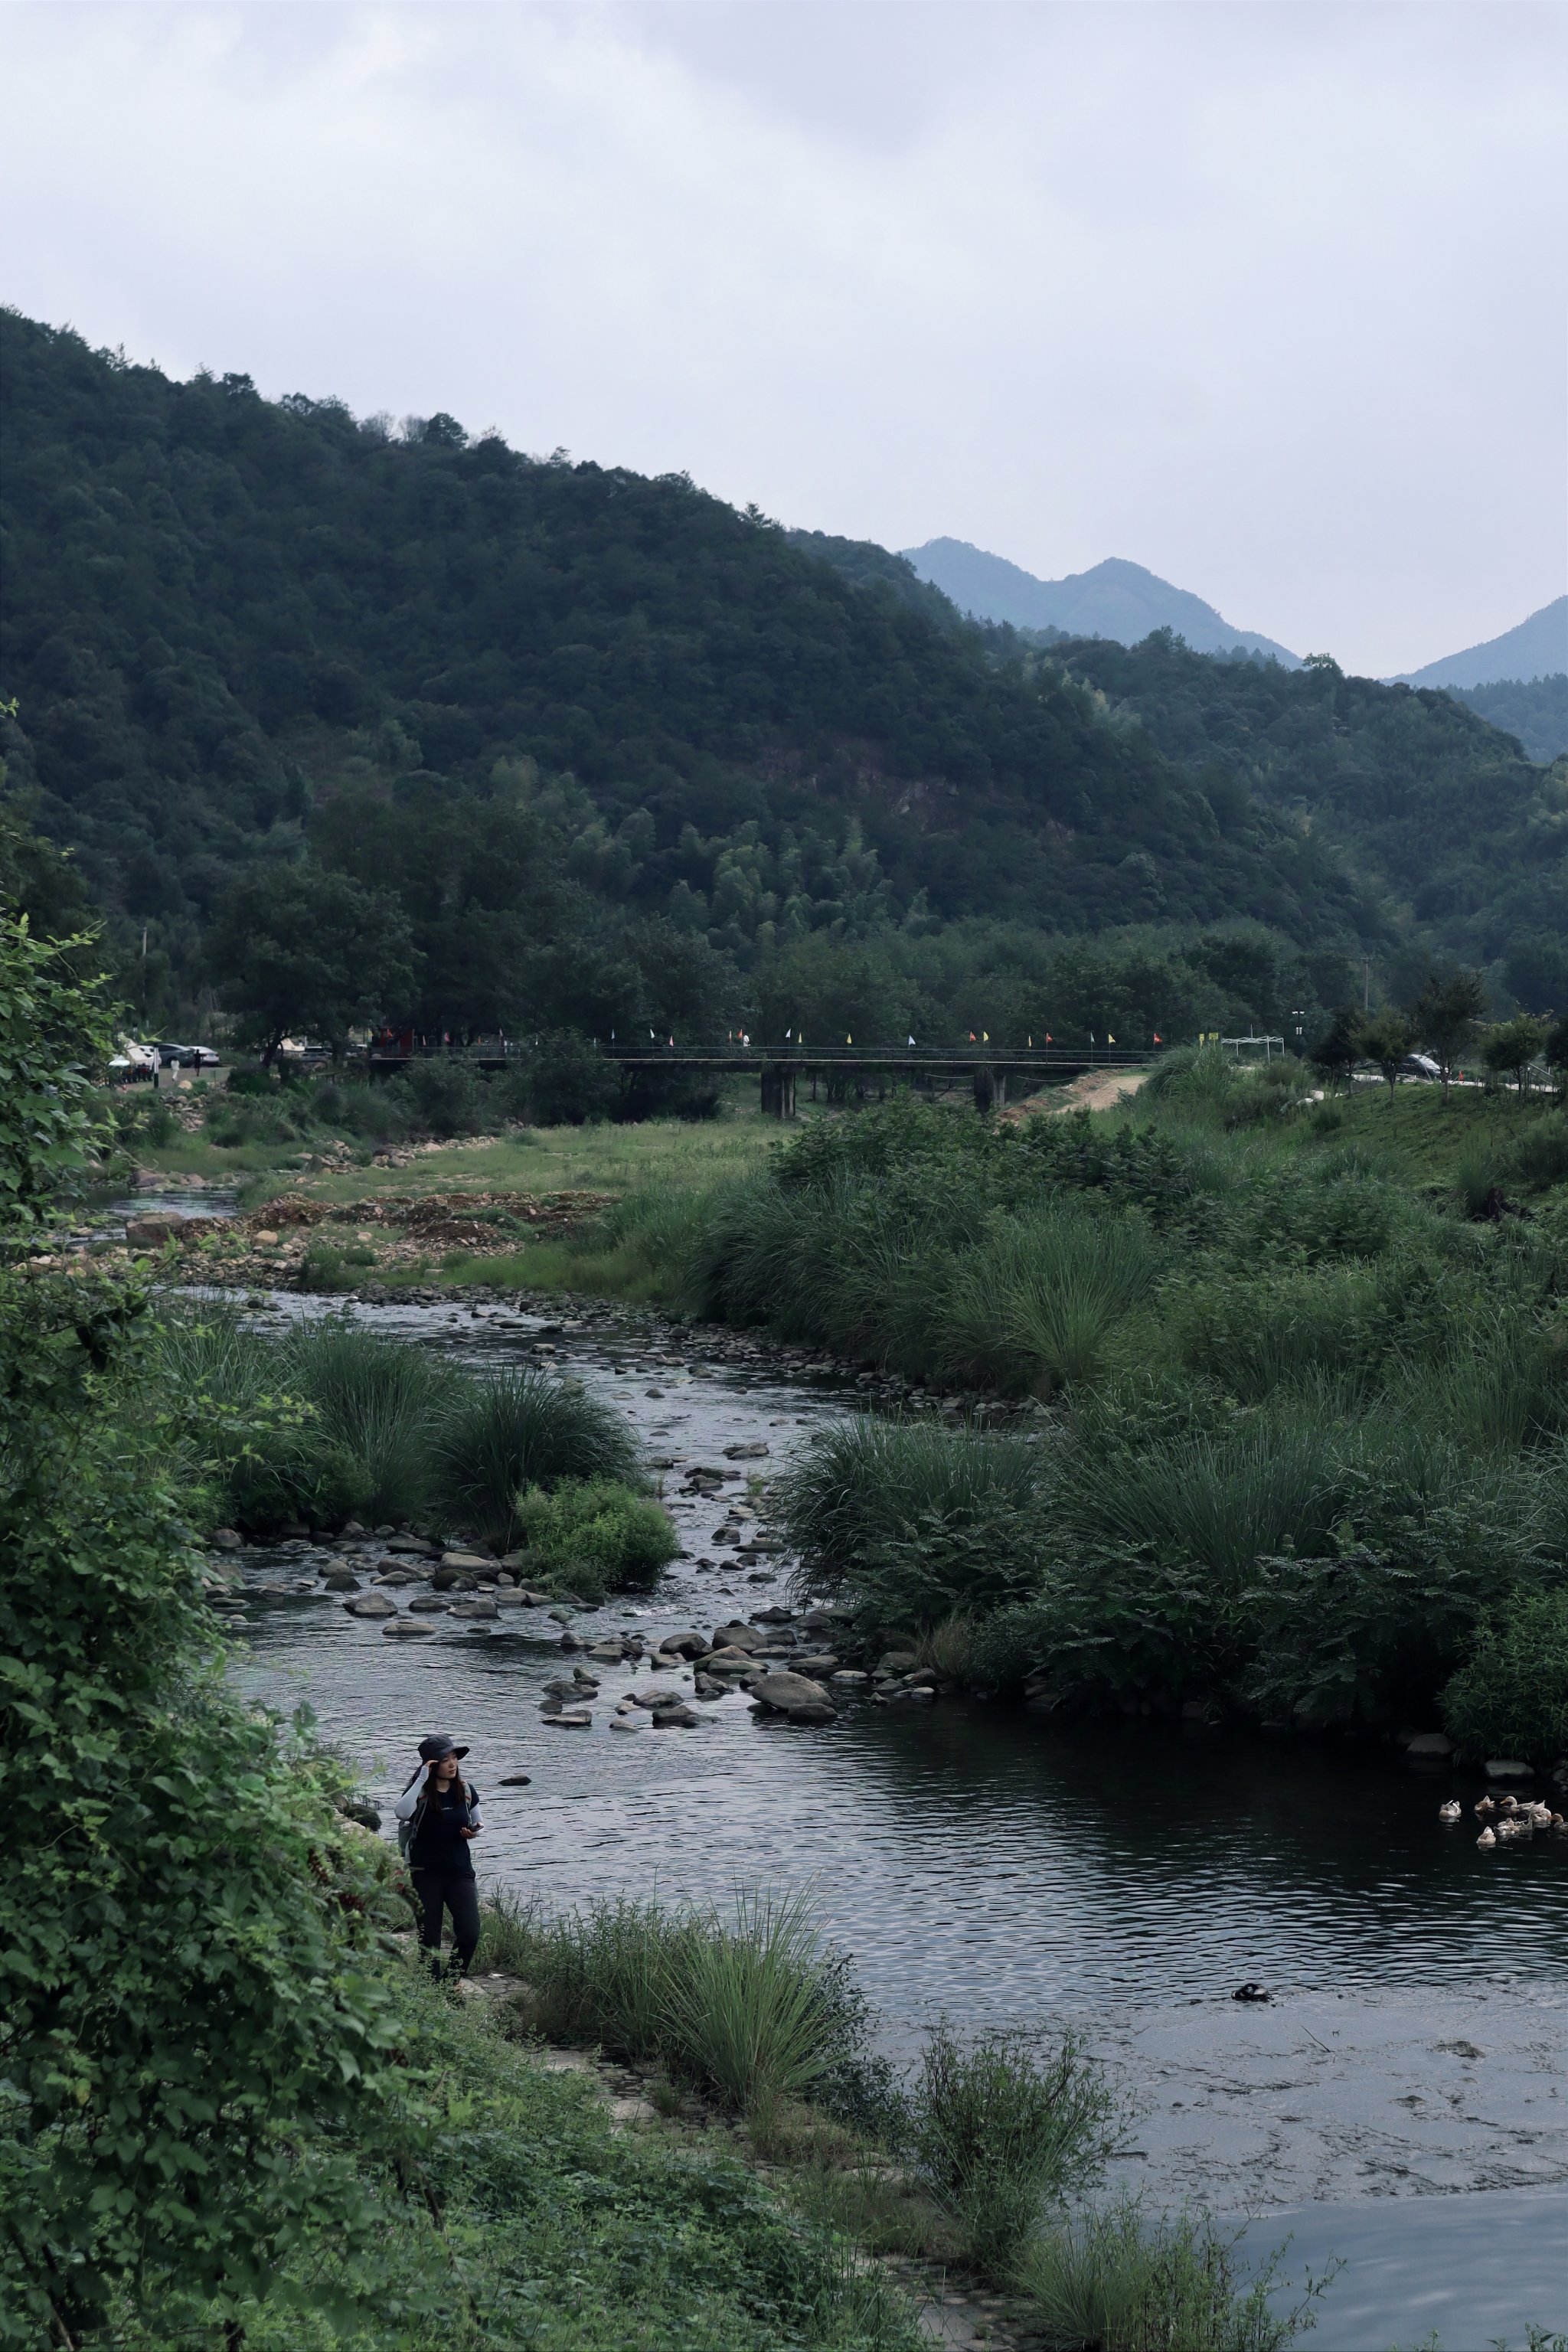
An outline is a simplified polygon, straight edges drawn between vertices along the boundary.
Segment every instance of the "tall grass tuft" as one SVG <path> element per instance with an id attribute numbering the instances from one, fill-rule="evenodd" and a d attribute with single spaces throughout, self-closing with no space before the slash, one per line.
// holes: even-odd
<path id="1" fill-rule="evenodd" d="M 501 1895 L 486 1907 L 483 1947 L 491 1964 L 521 1975 L 531 1989 L 538 2025 L 561 2039 L 595 2041 L 619 2055 L 660 2062 L 675 2075 L 765 2126 L 784 2102 L 801 2099 L 833 2078 L 847 2081 L 863 2025 L 863 2011 L 847 1990 L 843 1966 L 825 1949 L 805 1896 L 742 1896 L 729 1916 L 713 1907 L 676 1914 L 657 1903 L 609 1897 L 549 1916 Z"/>
<path id="2" fill-rule="evenodd" d="M 1326 2282 L 1308 2285 L 1306 2300 L 1289 2314 L 1272 2309 L 1278 2255 L 1247 2282 L 1237 2241 L 1222 2235 L 1205 2214 L 1152 2218 L 1131 2198 L 1058 2221 L 1026 2249 L 1011 2281 L 1031 2326 L 1055 2352 L 1284 2352 L 1311 2321 L 1307 2305 Z"/>
<path id="3" fill-rule="evenodd" d="M 969 2259 L 994 2274 L 1006 2273 L 1037 2231 L 1045 2206 L 1099 2179 L 1121 2133 L 1122 2107 L 1106 2078 L 1070 2034 L 1044 2057 L 1016 2035 L 996 2034 L 964 2043 L 944 2023 L 931 2035 L 909 2098 L 909 2155 L 921 2179 L 957 2224 Z"/>
<path id="4" fill-rule="evenodd" d="M 496 1545 L 510 1545 L 520 1532 L 518 1499 L 531 1486 L 551 1489 L 564 1480 L 609 1480 L 626 1483 L 637 1475 L 638 1455 L 635 1437 L 610 1407 L 539 1370 L 507 1369 L 489 1379 L 474 1381 L 454 1396 L 430 1433 L 434 1495 L 462 1523 Z"/>
<path id="5" fill-rule="evenodd" d="M 1289 1541 L 1301 1551 L 1326 1545 L 1338 1511 L 1340 1463 L 1334 1435 L 1312 1413 L 1281 1416 L 1218 1434 L 1203 1433 L 1106 1459 L 1090 1454 L 1079 1460 L 1061 1496 L 1064 1519 L 1085 1540 L 1151 1547 L 1155 1558 L 1186 1555 L 1228 1580 L 1240 1576 L 1261 1554 L 1276 1552 Z"/>
<path id="6" fill-rule="evenodd" d="M 926 1420 L 888 1420 L 864 1415 L 843 1422 L 815 1440 L 797 1470 L 782 1484 L 778 1513 L 789 1541 L 801 1553 L 800 1584 L 814 1591 L 843 1589 L 890 1546 L 921 1541 L 934 1524 L 986 1537 L 1026 1528 L 1041 1495 L 1046 1466 L 1045 1449 L 1030 1438 L 944 1428 Z"/>
<path id="7" fill-rule="evenodd" d="M 400 1522 L 419 1515 L 427 1497 L 432 1468 L 431 1433 L 442 1416 L 458 1405 L 469 1385 L 467 1375 L 425 1350 L 363 1330 L 346 1319 L 333 1317 L 295 1325 L 277 1344 L 277 1359 L 286 1386 L 314 1406 L 322 1435 L 360 1464 L 367 1485 L 363 1505 L 383 1519 Z"/>
<path id="8" fill-rule="evenodd" d="M 826 1973 L 819 1934 L 804 1896 L 742 1896 L 732 1925 L 710 1916 L 681 1955 L 683 1964 L 668 1984 L 667 2015 L 688 2069 L 698 2069 L 726 2106 L 768 2125 L 784 2100 L 802 2100 L 818 2085 L 834 2063 L 834 2040 L 825 1991 Z"/>
<path id="9" fill-rule="evenodd" d="M 942 1369 L 966 1380 L 984 1379 L 1005 1389 L 1032 1388 L 1045 1394 L 1068 1381 L 1094 1380 L 1101 1369 L 1113 1327 L 1152 1289 L 1157 1263 L 1145 1225 L 1132 1214 L 1099 1215 L 1077 1204 L 1059 1204 L 1029 1214 L 993 1218 L 979 1245 L 954 1261 L 948 1276 L 939 1328 Z"/>

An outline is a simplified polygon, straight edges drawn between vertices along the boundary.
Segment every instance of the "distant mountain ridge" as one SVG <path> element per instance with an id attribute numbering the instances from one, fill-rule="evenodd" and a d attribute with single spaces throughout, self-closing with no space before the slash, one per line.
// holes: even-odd
<path id="1" fill-rule="evenodd" d="M 1506 681 L 1524 682 L 1568 673 L 1568 594 L 1560 596 L 1501 635 L 1434 662 L 1389 682 L 1422 687 L 1466 688 Z"/>
<path id="2" fill-rule="evenodd" d="M 1123 559 L 1109 558 L 1086 572 L 1054 581 L 1042 580 L 1008 561 L 961 541 L 943 537 L 900 551 L 918 575 L 943 591 L 957 607 L 984 619 L 1031 629 L 1055 629 L 1069 635 L 1108 638 L 1130 646 L 1159 628 L 1170 627 L 1194 651 L 1228 654 L 1237 647 L 1279 660 L 1287 668 L 1300 667 L 1300 657 L 1283 646 L 1255 632 L 1236 628 L 1201 597 L 1167 583 L 1141 565 Z"/>

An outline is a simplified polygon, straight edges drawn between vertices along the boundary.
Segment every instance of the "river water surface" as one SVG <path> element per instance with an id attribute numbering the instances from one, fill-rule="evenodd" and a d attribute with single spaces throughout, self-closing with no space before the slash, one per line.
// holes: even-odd
<path id="1" fill-rule="evenodd" d="M 385 1812 L 430 1729 L 468 1741 L 486 1815 L 481 1875 L 556 1904 L 603 1892 L 724 1900 L 740 1888 L 813 1886 L 823 1926 L 853 1957 L 893 2055 L 908 2056 L 931 2018 L 1040 2032 L 1068 2020 L 1121 2069 L 1141 2113 L 1120 2174 L 1158 2199 L 1197 2194 L 1222 2210 L 1311 2209 L 1311 2251 L 1342 2209 L 1357 2259 L 1331 2297 L 1314 2343 L 1366 2352 L 1439 2328 L 1446 2352 L 1537 2324 L 1568 2325 L 1568 1838 L 1543 1836 L 1483 1854 L 1474 1846 L 1477 1776 L 1286 1741 L 1148 1726 L 1061 1727 L 981 1701 L 948 1699 L 921 1712 L 851 1702 L 834 1726 L 808 1730 L 757 1720 L 740 1695 L 701 1707 L 700 1729 L 611 1733 L 610 1707 L 649 1672 L 604 1667 L 591 1730 L 550 1729 L 538 1709 L 542 1684 L 563 1668 L 559 1624 L 531 1610 L 401 1643 L 342 1612 L 340 1596 L 278 1590 L 315 1563 L 299 1554 L 246 1551 L 236 1562 L 254 1597 L 235 1671 L 250 1692 L 285 1708 L 308 1701 L 329 1735 L 353 1751 Z M 703 1630 L 780 1596 L 784 1565 L 739 1567 L 711 1542 L 724 1507 L 672 1491 L 691 1464 L 773 1474 L 851 1402 L 841 1391 L 702 1357 L 701 1341 L 447 1305 L 350 1308 L 372 1328 L 481 1366 L 528 1358 L 547 1331 L 558 1362 L 620 1408 L 664 1462 L 684 1549 L 658 1595 L 578 1615 L 576 1632 Z M 1438 2195 L 1453 2221 L 1419 2263 L 1427 2299 L 1401 2320 L 1411 2262 L 1391 2202 Z M 1446 1832 L 1436 1813 L 1450 1792 L 1467 1800 L 1463 1826 Z M 726 1446 L 760 1444 L 766 1459 L 728 1463 Z M 1249 1979 L 1271 1993 L 1261 2006 L 1230 1997 Z M 279 1297 L 278 1313 L 319 1313 L 323 1303 Z"/>

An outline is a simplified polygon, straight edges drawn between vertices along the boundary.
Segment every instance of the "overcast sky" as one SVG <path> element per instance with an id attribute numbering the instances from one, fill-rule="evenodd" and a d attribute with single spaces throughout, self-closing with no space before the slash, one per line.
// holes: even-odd
<path id="1" fill-rule="evenodd" d="M 1208 598 L 1234 623 L 1377 675 L 1409 667 L 1501 632 L 1568 586 L 1568 12 L 1561 1 L 1331 5 L 1168 0 L 439 0 L 390 6 L 5 0 L 4 299 L 183 376 L 202 364 L 252 373 L 264 393 L 339 394 L 357 411 L 448 412 L 531 450 L 672 470 L 791 522 L 900 546 L 951 533 L 1051 577 L 1123 555 Z"/>

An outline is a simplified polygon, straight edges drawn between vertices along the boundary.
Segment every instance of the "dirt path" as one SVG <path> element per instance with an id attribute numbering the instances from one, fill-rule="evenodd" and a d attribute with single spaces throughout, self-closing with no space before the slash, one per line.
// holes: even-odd
<path id="1" fill-rule="evenodd" d="M 1041 1113 L 1058 1115 L 1079 1109 L 1097 1111 L 1111 1109 L 1135 1094 L 1150 1074 L 1146 1068 L 1107 1072 L 1088 1072 L 1061 1087 L 1049 1088 L 1007 1108 L 1003 1116 L 1013 1121 Z"/>

